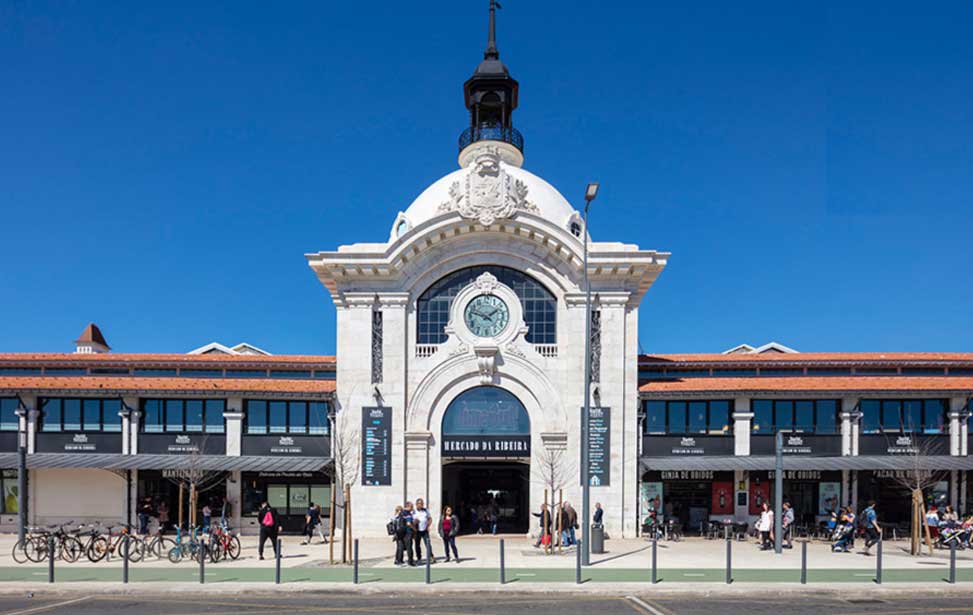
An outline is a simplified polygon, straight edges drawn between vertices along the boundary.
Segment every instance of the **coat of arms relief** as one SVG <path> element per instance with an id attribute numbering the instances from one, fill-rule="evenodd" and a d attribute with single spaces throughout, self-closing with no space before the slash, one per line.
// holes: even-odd
<path id="1" fill-rule="evenodd" d="M 459 181 L 452 183 L 449 192 L 450 198 L 439 206 L 438 212 L 458 211 L 462 217 L 476 220 L 484 226 L 490 226 L 497 220 L 511 217 L 518 210 L 536 213 L 540 210 L 527 199 L 528 190 L 525 183 L 508 175 L 500 164 L 500 153 L 490 147 L 485 149 L 476 155 L 463 183 Z"/>

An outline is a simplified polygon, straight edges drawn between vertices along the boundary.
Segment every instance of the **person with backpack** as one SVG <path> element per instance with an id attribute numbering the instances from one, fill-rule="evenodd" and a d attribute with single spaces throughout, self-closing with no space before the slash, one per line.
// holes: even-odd
<path id="1" fill-rule="evenodd" d="M 282 530 L 277 511 L 264 500 L 259 507 L 257 516 L 260 526 L 259 534 L 258 555 L 260 560 L 265 559 L 263 555 L 265 542 L 269 539 L 273 547 L 275 558 L 278 554 L 277 549 L 278 534 Z"/>
<path id="2" fill-rule="evenodd" d="M 397 512 L 394 518 L 394 526 L 396 545 L 395 564 L 398 566 L 404 566 L 404 555 L 408 553 L 408 565 L 412 567 L 416 566 L 413 552 L 414 532 L 414 526 L 413 507 L 411 502 L 406 502 L 404 507 L 396 507 Z"/>
<path id="3" fill-rule="evenodd" d="M 782 540 L 787 543 L 781 546 L 788 549 L 793 548 L 792 541 L 793 527 L 795 520 L 795 514 L 791 504 L 788 500 L 783 502 L 782 527 Z"/>
<path id="4" fill-rule="evenodd" d="M 303 533 L 305 537 L 301 544 L 304 545 L 309 545 L 312 539 L 315 529 L 318 528 L 321 522 L 320 515 L 320 508 L 311 501 L 305 515 L 305 524 Z"/>
<path id="5" fill-rule="evenodd" d="M 873 545 L 880 541 L 881 533 L 881 528 L 877 520 L 877 514 L 875 510 L 876 503 L 874 500 L 870 500 L 862 515 L 864 519 L 866 537 L 864 555 L 871 556 L 870 550 Z"/>

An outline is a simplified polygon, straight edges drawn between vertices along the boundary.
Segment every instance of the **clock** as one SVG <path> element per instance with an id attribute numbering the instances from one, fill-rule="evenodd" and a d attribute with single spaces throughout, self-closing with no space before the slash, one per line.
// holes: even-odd
<path id="1" fill-rule="evenodd" d="M 472 333 L 480 337 L 494 337 L 504 330 L 509 321 L 509 312 L 508 307 L 504 301 L 496 295 L 484 294 L 471 299 L 465 309 L 465 322 Z"/>

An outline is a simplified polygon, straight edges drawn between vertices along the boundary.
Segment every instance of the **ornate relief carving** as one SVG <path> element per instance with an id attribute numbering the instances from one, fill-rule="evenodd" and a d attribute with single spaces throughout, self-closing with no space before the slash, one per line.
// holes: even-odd
<path id="1" fill-rule="evenodd" d="M 476 288 L 485 293 L 493 292 L 499 285 L 499 281 L 494 275 L 489 272 L 485 272 L 477 277 L 474 282 Z"/>
<path id="2" fill-rule="evenodd" d="M 499 349 L 495 346 L 474 347 L 474 349 L 477 359 L 477 365 L 481 384 L 488 384 L 492 383 L 496 370 L 496 356 Z"/>
<path id="3" fill-rule="evenodd" d="M 500 164 L 501 157 L 497 149 L 487 147 L 477 154 L 467 174 L 463 187 L 456 181 L 450 186 L 449 193 L 450 198 L 439 206 L 440 213 L 457 210 L 464 218 L 476 220 L 485 226 L 491 226 L 496 220 L 508 218 L 518 210 L 536 213 L 539 209 L 527 199 L 528 189 L 525 183 L 508 175 Z"/>
<path id="4" fill-rule="evenodd" d="M 460 344 L 449 353 L 448 358 L 451 358 L 467 354 L 469 351 L 469 347 L 465 344 Z"/>
<path id="5" fill-rule="evenodd" d="M 518 346 L 513 343 L 508 343 L 505 348 L 505 352 L 511 355 L 526 359 L 527 358 L 524 352 Z"/>

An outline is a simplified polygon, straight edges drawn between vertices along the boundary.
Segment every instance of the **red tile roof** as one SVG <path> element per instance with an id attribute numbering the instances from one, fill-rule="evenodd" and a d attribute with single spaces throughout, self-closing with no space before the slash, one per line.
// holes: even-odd
<path id="1" fill-rule="evenodd" d="M 83 331 L 80 337 L 74 343 L 98 343 L 106 348 L 110 348 L 107 343 L 101 331 L 94 323 L 89 323 Z"/>
<path id="2" fill-rule="evenodd" d="M 336 380 L 239 379 L 227 378 L 223 379 L 108 376 L 83 376 L 75 377 L 53 376 L 2 376 L 0 380 L 0 390 L 76 391 L 116 393 L 130 391 L 140 394 L 155 392 L 188 392 L 199 394 L 239 392 L 244 393 L 327 394 L 335 392 Z"/>
<path id="3" fill-rule="evenodd" d="M 639 364 L 659 364 L 690 363 L 694 364 L 715 363 L 725 364 L 730 363 L 821 363 L 844 362 L 854 363 L 859 362 L 896 363 L 948 363 L 952 362 L 973 363 L 973 353 L 909 352 L 866 353 L 844 352 L 802 352 L 798 353 L 728 354 L 644 354 L 639 356 Z"/>
<path id="4" fill-rule="evenodd" d="M 691 378 L 642 382 L 639 388 L 641 394 L 700 393 L 738 393 L 746 391 L 776 393 L 782 392 L 847 391 L 923 391 L 946 392 L 955 391 L 964 396 L 973 395 L 973 376 L 944 377 L 940 376 L 927 377 L 891 376 L 852 376 L 797 377 Z"/>
<path id="5" fill-rule="evenodd" d="M 283 367 L 334 366 L 335 356 L 305 355 L 269 355 L 271 356 L 209 354 L 195 355 L 171 353 L 114 353 L 92 354 L 66 353 L 0 353 L 0 364 L 53 363 L 83 364 L 152 365 L 175 364 L 182 365 L 201 364 L 226 366 L 246 364 L 250 366 L 257 365 L 272 367 L 278 365 Z"/>

